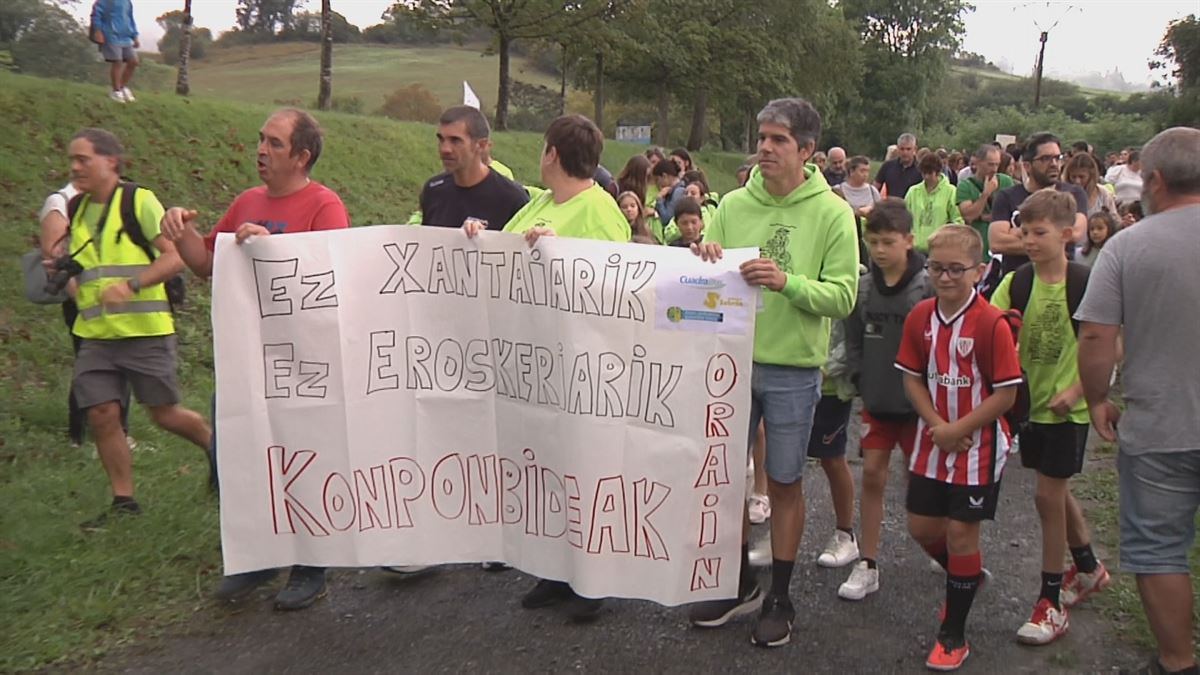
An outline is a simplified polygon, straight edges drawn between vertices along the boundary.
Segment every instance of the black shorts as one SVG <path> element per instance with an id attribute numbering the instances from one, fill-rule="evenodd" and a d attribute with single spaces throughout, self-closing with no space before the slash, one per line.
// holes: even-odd
<path id="1" fill-rule="evenodd" d="M 853 401 L 844 401 L 834 395 L 823 395 L 819 401 L 814 413 L 814 418 L 806 456 L 812 458 L 821 459 L 841 457 L 845 455 L 847 440 L 847 432 Z"/>
<path id="2" fill-rule="evenodd" d="M 1067 479 L 1082 471 L 1089 430 L 1089 425 L 1069 422 L 1053 424 L 1032 423 L 1020 433 L 1019 446 L 1022 465 L 1050 478 Z"/>
<path id="3" fill-rule="evenodd" d="M 993 520 L 998 503 L 1000 483 L 974 486 L 947 483 L 910 473 L 906 499 L 906 510 L 912 514 L 930 517 L 943 517 L 962 522 L 978 522 L 984 520 Z"/>

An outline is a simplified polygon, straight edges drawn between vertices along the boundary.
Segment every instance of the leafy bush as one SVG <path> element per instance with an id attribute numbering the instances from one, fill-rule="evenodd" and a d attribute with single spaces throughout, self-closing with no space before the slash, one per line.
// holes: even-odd
<path id="1" fill-rule="evenodd" d="M 396 120 L 432 123 L 436 123 L 442 112 L 442 106 L 434 94 L 421 84 L 413 84 L 406 87 L 399 88 L 385 98 L 380 114 Z"/>

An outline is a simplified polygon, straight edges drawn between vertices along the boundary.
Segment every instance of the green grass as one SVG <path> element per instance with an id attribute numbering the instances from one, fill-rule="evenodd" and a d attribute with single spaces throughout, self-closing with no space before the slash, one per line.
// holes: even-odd
<path id="1" fill-rule="evenodd" d="M 106 100 L 104 88 L 0 73 L 0 154 L 0 305 L 0 504 L 0 617 L 0 672 L 91 661 L 118 646 L 149 639 L 199 617 L 220 574 L 219 533 L 216 504 L 205 490 L 205 462 L 197 448 L 153 428 L 139 409 L 132 417 L 132 433 L 141 443 L 134 455 L 138 495 L 147 510 L 145 516 L 94 535 L 82 535 L 76 526 L 108 505 L 107 480 L 90 447 L 71 449 L 64 436 L 71 350 L 58 308 L 35 306 L 22 301 L 17 257 L 28 249 L 42 199 L 66 181 L 66 143 L 83 126 L 105 126 L 123 138 L 130 159 L 127 175 L 156 192 L 165 205 L 192 205 L 210 225 L 241 190 L 257 184 L 253 154 L 257 130 L 273 107 L 142 92 L 137 103 L 123 107 Z M 355 224 L 402 222 L 415 206 L 420 184 L 439 170 L 433 127 L 354 115 L 319 114 L 327 135 L 326 149 L 313 176 L 341 193 Z M 189 305 L 177 321 L 181 344 L 179 372 L 187 406 L 208 415 L 213 380 L 207 286 L 192 279 Z M 536 133 L 497 133 L 495 155 L 514 169 L 519 179 L 535 180 L 542 141 Z M 700 153 L 696 161 L 708 169 L 714 190 L 730 191 L 740 155 Z M 606 143 L 604 162 L 617 171 L 640 146 Z"/>
<path id="2" fill-rule="evenodd" d="M 1014 74 L 964 66 L 952 65 L 949 70 L 961 77 L 969 75 L 987 79 L 1009 81 L 1029 80 L 1028 76 Z M 1076 85 L 1085 97 L 1092 98 L 1099 96 L 1112 96 L 1123 99 L 1129 96 L 1129 92 L 1099 89 Z M 1030 91 L 1032 92 L 1032 81 L 1030 80 Z"/>
<path id="3" fill-rule="evenodd" d="M 1090 452 L 1092 463 L 1073 483 L 1072 489 L 1077 497 L 1087 500 L 1086 512 L 1094 540 L 1110 552 L 1106 563 L 1113 574 L 1114 584 L 1103 593 L 1095 596 L 1092 600 L 1115 627 L 1117 634 L 1138 647 L 1149 650 L 1154 648 L 1155 642 L 1144 613 L 1133 575 L 1119 573 L 1118 477 L 1115 468 L 1117 450 L 1110 444 L 1105 444 Z M 1193 583 L 1194 604 L 1193 623 L 1193 639 L 1200 645 L 1200 587 Z M 1192 547 L 1190 561 L 1193 580 L 1200 578 L 1200 539 Z M 1196 525 L 1200 528 L 1200 514 Z"/>
<path id="4" fill-rule="evenodd" d="M 422 84 L 434 94 L 444 108 L 462 102 L 462 80 L 469 82 L 486 108 L 494 107 L 498 85 L 498 56 L 482 56 L 480 47 L 441 47 L 401 48 L 379 45 L 335 45 L 333 59 L 333 92 L 335 98 L 359 97 L 366 112 L 373 112 L 382 105 L 384 97 L 399 88 L 413 84 Z M 320 46 L 316 43 L 280 43 L 211 49 L 205 59 L 192 61 L 191 83 L 193 94 L 248 102 L 271 103 L 280 100 L 294 100 L 308 104 L 317 97 Z M 536 70 L 523 57 L 513 56 L 510 67 L 512 78 L 531 84 L 544 85 L 557 92 L 559 84 L 556 78 Z"/>

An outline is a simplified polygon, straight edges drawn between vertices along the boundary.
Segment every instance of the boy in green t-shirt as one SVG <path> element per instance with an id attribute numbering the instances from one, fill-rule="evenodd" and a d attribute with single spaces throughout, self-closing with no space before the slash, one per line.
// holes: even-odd
<path id="1" fill-rule="evenodd" d="M 1076 204 L 1071 195 L 1050 190 L 1034 192 L 1019 208 L 1022 238 L 1033 268 L 1022 267 L 1004 277 L 991 300 L 998 309 L 1021 309 L 1024 319 L 1018 346 L 1021 364 L 1027 375 L 1030 391 L 1030 425 L 1019 434 L 1022 465 L 1037 470 L 1036 503 L 1042 529 L 1042 586 L 1030 620 L 1018 630 L 1018 640 L 1024 644 L 1046 645 L 1068 631 L 1068 608 L 1110 585 L 1110 575 L 1091 549 L 1089 529 L 1080 506 L 1071 493 L 1068 480 L 1082 470 L 1090 420 L 1080 381 L 1077 361 L 1078 345 L 1072 322 L 1068 286 L 1072 271 L 1064 246 L 1073 239 Z M 1068 544 L 1074 563 L 1064 576 L 1064 542 Z M 1073 277 L 1082 280 L 1078 269 Z"/>

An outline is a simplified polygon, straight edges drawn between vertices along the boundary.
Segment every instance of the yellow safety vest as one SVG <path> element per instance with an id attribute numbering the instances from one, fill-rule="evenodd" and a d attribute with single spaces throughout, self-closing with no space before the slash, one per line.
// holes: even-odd
<path id="1" fill-rule="evenodd" d="M 124 305 L 105 308 L 100 301 L 102 290 L 113 283 L 125 283 L 131 277 L 149 268 L 151 261 L 146 254 L 123 230 L 120 206 L 123 188 L 118 186 L 112 195 L 105 223 L 100 231 L 94 231 L 84 221 L 84 214 L 91 195 L 84 195 L 71 223 L 70 238 L 73 249 L 80 249 L 74 258 L 85 270 L 75 278 L 79 289 L 75 299 L 80 311 L 72 329 L 75 335 L 87 339 L 119 339 L 171 335 L 175 332 L 167 295 L 163 283 L 144 287 Z M 139 212 L 141 203 L 148 191 L 138 190 L 134 196 L 134 213 Z"/>

